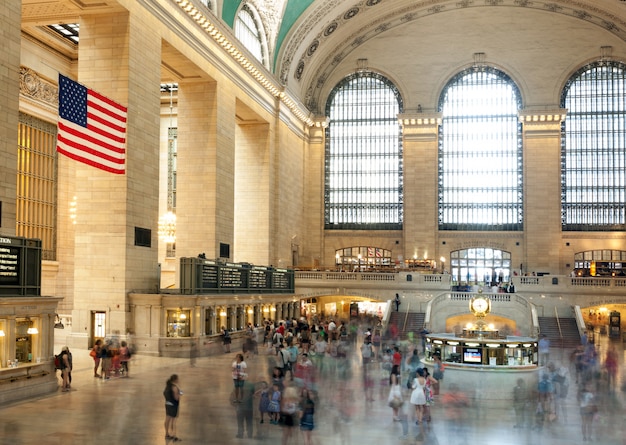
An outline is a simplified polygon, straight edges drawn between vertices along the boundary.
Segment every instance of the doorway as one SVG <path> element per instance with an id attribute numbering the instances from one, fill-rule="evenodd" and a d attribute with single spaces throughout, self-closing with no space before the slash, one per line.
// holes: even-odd
<path id="1" fill-rule="evenodd" d="M 96 340 L 100 339 L 104 340 L 106 333 L 106 312 L 92 311 L 91 321 L 91 325 L 92 329 L 90 335 L 88 348 L 92 348 Z"/>

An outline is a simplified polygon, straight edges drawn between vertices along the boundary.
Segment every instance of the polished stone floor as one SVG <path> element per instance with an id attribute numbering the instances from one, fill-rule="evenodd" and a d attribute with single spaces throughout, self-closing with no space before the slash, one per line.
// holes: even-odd
<path id="1" fill-rule="evenodd" d="M 183 394 L 177 426 L 177 434 L 184 444 L 224 444 L 281 443 L 284 427 L 259 422 L 256 398 L 252 437 L 238 438 L 236 410 L 241 408 L 231 402 L 232 383 L 230 367 L 236 353 L 191 360 L 133 356 L 129 378 L 113 378 L 106 381 L 93 377 L 93 363 L 87 351 L 73 351 L 74 363 L 72 391 L 64 393 L 60 391 L 45 397 L 0 407 L 0 444 L 42 445 L 105 444 L 153 445 L 171 443 L 164 439 L 164 401 L 162 393 L 166 381 L 171 374 L 178 373 Z M 447 406 L 439 399 L 432 409 L 432 425 L 429 433 L 418 441 L 415 422 L 394 422 L 386 402 L 388 390 L 377 377 L 372 401 L 366 401 L 359 356 L 355 350 L 347 370 L 330 369 L 325 376 L 319 378 L 315 417 L 316 427 L 312 433 L 313 443 L 321 445 L 344 444 L 366 445 L 375 444 L 466 444 L 532 444 L 569 445 L 583 443 L 576 399 L 576 387 L 572 368 L 570 391 L 556 422 L 540 431 L 529 427 L 515 428 L 513 408 L 491 408 L 488 403 L 474 404 L 461 410 L 464 421 L 460 427 L 449 424 Z M 626 422 L 620 378 L 617 390 L 603 395 L 604 403 L 594 424 L 593 444 L 625 445 Z M 274 357 L 262 349 L 260 354 L 247 359 L 249 379 L 255 382 L 268 381 Z M 569 350 L 552 349 L 552 361 L 569 366 Z M 304 436 L 297 428 L 287 444 L 304 444 Z M 617 343 L 620 359 L 620 376 L 625 367 L 622 343 Z M 609 341 L 597 341 L 601 356 Z M 447 390 L 444 382 L 440 399 Z M 403 437 L 403 428 L 408 430 L 408 437 Z M 502 389 L 511 393 L 511 387 Z"/>

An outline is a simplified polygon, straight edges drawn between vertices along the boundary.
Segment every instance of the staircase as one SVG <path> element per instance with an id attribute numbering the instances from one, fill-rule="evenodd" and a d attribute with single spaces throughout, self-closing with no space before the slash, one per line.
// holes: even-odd
<path id="1" fill-rule="evenodd" d="M 575 318 L 539 317 L 540 335 L 545 334 L 548 338 L 552 347 L 574 348 L 579 345 L 581 340 Z M 560 333 L 559 330 L 559 324 L 560 326 Z"/>
<path id="2" fill-rule="evenodd" d="M 407 338 L 409 332 L 413 332 L 414 338 L 419 338 L 419 332 L 423 329 L 425 317 L 425 313 L 413 312 L 399 312 L 395 311 L 390 313 L 389 324 L 390 325 L 395 323 L 399 330 L 399 334 L 400 338 Z"/>

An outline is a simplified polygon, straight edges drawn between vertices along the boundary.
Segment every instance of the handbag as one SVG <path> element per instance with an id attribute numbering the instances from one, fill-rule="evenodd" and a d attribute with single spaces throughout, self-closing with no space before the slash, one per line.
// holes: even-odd
<path id="1" fill-rule="evenodd" d="M 92 358 L 96 358 L 97 355 L 95 350 L 93 349 L 91 349 L 89 353 L 89 354 Z"/>
<path id="2" fill-rule="evenodd" d="M 403 404 L 404 403 L 402 399 L 396 396 L 394 396 L 392 400 L 389 401 L 389 406 L 394 409 L 396 409 L 400 408 Z"/>

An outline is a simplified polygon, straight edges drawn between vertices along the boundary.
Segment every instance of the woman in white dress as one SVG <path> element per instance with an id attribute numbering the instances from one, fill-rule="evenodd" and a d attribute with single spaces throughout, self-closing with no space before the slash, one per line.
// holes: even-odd
<path id="1" fill-rule="evenodd" d="M 427 403 L 427 399 L 425 394 L 425 390 L 427 383 L 427 378 L 431 384 L 438 382 L 430 376 L 426 377 L 424 375 L 423 369 L 419 368 L 417 371 L 416 376 L 412 384 L 413 391 L 411 392 L 410 403 L 415 406 L 416 423 L 420 429 L 420 433 L 418 437 L 418 441 L 424 434 L 424 425 L 423 418 L 425 407 Z"/>
<path id="2" fill-rule="evenodd" d="M 392 374 L 392 379 L 391 386 L 388 398 L 388 405 L 392 408 L 394 421 L 399 421 L 399 410 L 403 403 L 402 393 L 400 384 L 399 380 L 395 374 Z"/>

